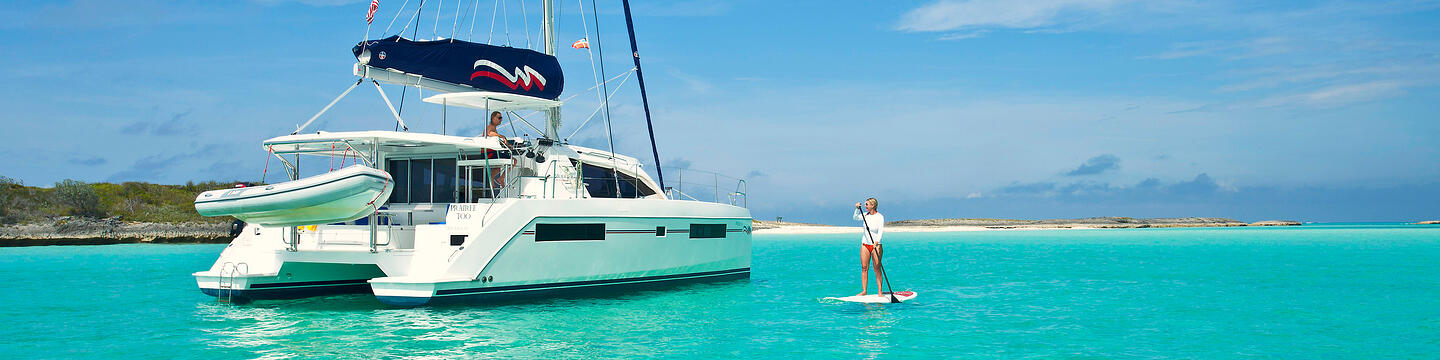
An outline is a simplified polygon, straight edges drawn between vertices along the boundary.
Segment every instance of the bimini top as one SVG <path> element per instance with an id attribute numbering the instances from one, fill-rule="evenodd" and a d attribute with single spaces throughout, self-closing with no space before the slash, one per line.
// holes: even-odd
<path id="1" fill-rule="evenodd" d="M 456 92 L 430 96 L 423 99 L 425 102 L 450 106 L 458 106 L 496 111 L 533 110 L 547 109 L 561 106 L 563 102 L 507 93 L 481 91 L 472 92 Z"/>
<path id="2" fill-rule="evenodd" d="M 471 88 L 480 91 L 506 93 L 550 100 L 557 100 L 564 87 L 563 73 L 556 58 L 533 50 L 489 45 L 450 39 L 430 41 L 414 41 L 394 36 L 378 40 L 368 40 L 353 47 L 352 51 L 361 64 L 383 69 L 387 69 Z"/>
<path id="3" fill-rule="evenodd" d="M 466 137 L 435 134 L 383 131 L 320 132 L 281 136 L 266 140 L 262 143 L 266 150 L 278 154 L 300 154 L 330 156 L 354 156 L 357 152 L 368 156 L 373 149 L 391 154 L 454 153 L 477 153 L 487 150 L 501 150 L 506 149 L 495 137 Z"/>

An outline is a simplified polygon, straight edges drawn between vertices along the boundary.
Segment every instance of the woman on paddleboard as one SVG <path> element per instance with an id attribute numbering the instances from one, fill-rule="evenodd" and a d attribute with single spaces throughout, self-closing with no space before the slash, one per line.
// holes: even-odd
<path id="1" fill-rule="evenodd" d="M 861 259 L 862 263 L 862 292 L 858 295 L 866 295 L 868 291 L 868 273 L 873 261 L 875 268 L 875 276 L 877 283 L 877 293 L 883 293 L 882 280 L 882 271 L 879 267 L 883 250 L 880 242 L 885 221 L 883 215 L 878 212 L 878 200 L 872 197 L 861 203 L 856 204 L 853 219 L 857 221 L 862 221 L 863 232 L 862 237 Z"/>

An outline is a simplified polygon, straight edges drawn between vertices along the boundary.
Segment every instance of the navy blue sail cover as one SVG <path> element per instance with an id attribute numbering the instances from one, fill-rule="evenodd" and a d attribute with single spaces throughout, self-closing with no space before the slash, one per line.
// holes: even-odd
<path id="1" fill-rule="evenodd" d="M 472 87 L 478 90 L 509 93 L 553 100 L 557 99 L 563 90 L 564 78 L 556 57 L 527 49 L 495 46 L 457 40 L 413 41 L 395 36 L 382 39 L 366 41 L 353 47 L 352 51 L 362 63 L 379 68 L 387 68 L 436 80 Z M 362 55 L 368 50 L 368 60 Z"/>

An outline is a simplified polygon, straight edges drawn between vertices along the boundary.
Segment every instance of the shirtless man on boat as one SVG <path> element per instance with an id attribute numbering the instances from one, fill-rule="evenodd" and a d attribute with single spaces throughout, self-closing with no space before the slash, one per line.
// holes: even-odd
<path id="1" fill-rule="evenodd" d="M 484 136 L 489 137 L 497 137 L 500 144 L 508 149 L 510 146 L 507 138 L 498 132 L 498 127 L 502 122 L 502 114 L 498 111 L 492 111 L 490 115 L 490 120 L 486 126 Z M 492 176 L 491 182 L 494 186 L 505 187 L 505 173 L 497 171 Z M 515 154 L 514 148 L 509 150 L 510 154 Z M 498 157 L 499 153 L 495 152 L 493 156 Z M 515 162 L 512 157 L 512 164 Z"/>

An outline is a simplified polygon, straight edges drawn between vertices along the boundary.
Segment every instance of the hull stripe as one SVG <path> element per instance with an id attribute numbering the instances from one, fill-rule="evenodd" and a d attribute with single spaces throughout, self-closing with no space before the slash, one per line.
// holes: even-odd
<path id="1" fill-rule="evenodd" d="M 266 283 L 256 284 L 250 284 L 248 288 L 251 289 L 276 288 L 293 287 L 318 286 L 353 285 L 366 284 L 369 279 L 350 279 L 346 280 L 313 281 L 305 282 Z"/>
<path id="2" fill-rule="evenodd" d="M 726 270 L 694 273 L 615 279 L 580 281 L 572 282 L 520 285 L 474 288 L 437 290 L 434 296 L 442 296 L 468 294 L 474 294 L 526 290 L 605 285 L 635 282 L 641 282 L 698 277 L 718 276 L 750 272 L 750 267 Z"/>

